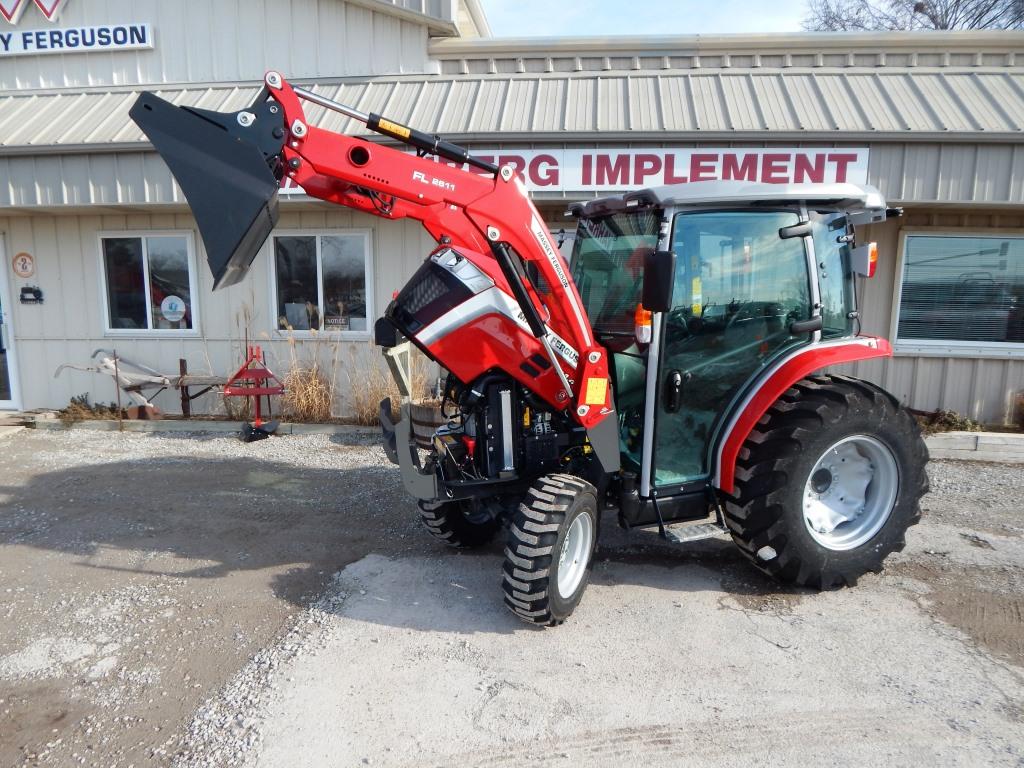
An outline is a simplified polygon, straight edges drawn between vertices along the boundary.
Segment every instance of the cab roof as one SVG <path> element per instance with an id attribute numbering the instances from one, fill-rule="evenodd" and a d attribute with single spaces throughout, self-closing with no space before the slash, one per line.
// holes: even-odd
<path id="1" fill-rule="evenodd" d="M 863 212 L 871 219 L 883 220 L 886 216 L 887 206 L 881 193 L 873 186 L 848 183 L 827 183 L 773 184 L 736 181 L 703 181 L 648 188 L 574 204 L 568 210 L 574 216 L 591 216 L 631 209 L 640 206 L 682 206 L 705 207 L 709 206 L 760 207 L 775 205 L 791 206 L 806 203 L 813 208 L 843 211 L 854 213 Z"/>

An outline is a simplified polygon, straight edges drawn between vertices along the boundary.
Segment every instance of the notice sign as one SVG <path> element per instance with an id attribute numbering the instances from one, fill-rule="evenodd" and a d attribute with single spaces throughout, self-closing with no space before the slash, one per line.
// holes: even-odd
<path id="1" fill-rule="evenodd" d="M 651 149 L 608 150 L 583 149 L 472 151 L 475 156 L 500 165 L 510 164 L 523 175 L 530 191 L 618 191 L 656 186 L 704 181 L 730 181 L 775 184 L 844 182 L 866 184 L 868 172 L 868 148 L 763 148 L 753 149 L 731 148 L 697 148 L 677 149 L 655 148 Z"/>
<path id="2" fill-rule="evenodd" d="M 151 27 L 148 23 L 137 24 L 109 25 L 82 27 L 0 31 L 0 56 L 10 56 L 128 50 L 149 49 L 153 47 L 153 35 Z"/>

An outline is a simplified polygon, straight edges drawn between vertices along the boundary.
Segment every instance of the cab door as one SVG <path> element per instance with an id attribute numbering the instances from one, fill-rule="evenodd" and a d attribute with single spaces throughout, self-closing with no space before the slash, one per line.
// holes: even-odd
<path id="1" fill-rule="evenodd" d="M 808 259 L 803 236 L 781 238 L 779 230 L 801 222 L 796 211 L 745 210 L 680 213 L 674 217 L 671 246 L 677 257 L 672 309 L 662 316 L 652 480 L 662 496 L 709 477 L 711 439 L 745 384 L 782 354 L 812 342 L 813 333 L 791 331 L 792 323 L 812 318 L 812 299 Z"/>

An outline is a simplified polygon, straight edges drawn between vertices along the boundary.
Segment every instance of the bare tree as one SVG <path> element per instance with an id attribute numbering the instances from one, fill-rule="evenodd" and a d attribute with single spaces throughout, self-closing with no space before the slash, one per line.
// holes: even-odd
<path id="1" fill-rule="evenodd" d="M 962 29 L 1021 29 L 1024 25 L 1024 0 L 808 0 L 808 14 L 803 23 L 805 29 L 813 31 L 883 31 L 933 29 L 941 30 Z"/>

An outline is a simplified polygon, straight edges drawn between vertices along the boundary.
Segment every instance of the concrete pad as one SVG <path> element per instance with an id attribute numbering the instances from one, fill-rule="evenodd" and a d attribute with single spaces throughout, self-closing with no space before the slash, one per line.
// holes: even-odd
<path id="1" fill-rule="evenodd" d="M 0 426 L 0 439 L 12 436 L 25 429 L 25 427 L 21 426 Z"/>
<path id="2" fill-rule="evenodd" d="M 951 459 L 1008 463 L 1024 463 L 1024 434 L 985 432 L 971 432 L 956 431 L 931 435 L 925 439 L 931 458 L 938 459 Z"/>
<path id="3" fill-rule="evenodd" d="M 1012 764 L 1024 755 L 1024 731 L 1010 727 L 999 711 L 1007 702 L 1003 691 L 1021 690 L 1017 675 L 1003 666 L 968 653 L 958 634 L 923 615 L 909 595 L 870 579 L 868 587 L 822 594 L 789 595 L 766 603 L 704 567 L 676 568 L 606 561 L 598 565 L 584 602 L 565 627 L 545 630 L 525 626 L 497 602 L 501 557 L 493 553 L 437 559 L 369 556 L 343 570 L 332 587 L 334 615 L 301 652 L 276 671 L 272 693 L 257 716 L 263 740 L 255 764 L 263 768 L 290 766 L 300 754 L 304 765 L 597 766 L 888 764 Z"/>

